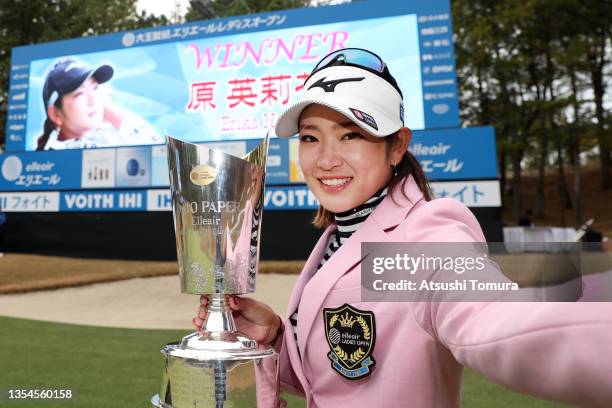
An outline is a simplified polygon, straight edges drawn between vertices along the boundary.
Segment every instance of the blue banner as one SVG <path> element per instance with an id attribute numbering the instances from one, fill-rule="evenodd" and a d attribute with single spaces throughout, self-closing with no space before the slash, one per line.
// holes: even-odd
<path id="1" fill-rule="evenodd" d="M 434 14 L 422 15 L 418 16 L 421 66 L 423 98 L 425 121 L 428 125 L 439 122 L 439 118 L 459 117 L 457 89 L 453 48 L 451 18 L 450 12 L 443 12 Z"/>
<path id="2" fill-rule="evenodd" d="M 313 194 L 306 185 L 298 185 L 300 186 L 266 187 L 264 198 L 264 208 L 267 210 L 312 209 L 316 209 L 318 206 L 318 202 Z"/>
<path id="3" fill-rule="evenodd" d="M 64 212 L 89 212 L 93 211 L 97 212 L 104 211 L 147 211 L 147 196 L 145 190 L 125 190 L 123 191 L 77 191 L 61 192 L 60 196 L 59 211 Z"/>
<path id="4" fill-rule="evenodd" d="M 411 140 L 409 150 L 416 156 L 429 180 L 494 179 L 498 177 L 494 128 L 490 127 L 476 127 L 472 128 L 450 129 L 426 131 L 415 131 Z"/>
<path id="5" fill-rule="evenodd" d="M 289 157 L 289 147 L 287 139 L 272 139 L 270 142 L 268 156 L 266 174 L 266 184 L 272 185 L 273 184 L 289 184 L 289 166 L 290 162 Z"/>
<path id="6" fill-rule="evenodd" d="M 40 152 L 25 152 L 0 155 L 0 191 L 29 191 L 77 189 L 169 187 L 166 145 L 151 146 Z M 421 164 L 430 181 L 496 179 L 498 174 L 494 131 L 492 127 L 414 131 L 409 148 Z M 266 180 L 266 185 L 304 184 L 298 161 L 299 140 L 293 139 L 271 139 L 270 144 Z M 241 158 L 260 143 L 259 138 L 240 141 L 209 142 L 204 145 Z"/>
<path id="7" fill-rule="evenodd" d="M 72 189 L 81 187 L 81 174 L 82 152 L 78 151 L 55 151 L 51 154 L 44 152 L 32 152 L 0 155 L 0 191 L 47 190 Z"/>

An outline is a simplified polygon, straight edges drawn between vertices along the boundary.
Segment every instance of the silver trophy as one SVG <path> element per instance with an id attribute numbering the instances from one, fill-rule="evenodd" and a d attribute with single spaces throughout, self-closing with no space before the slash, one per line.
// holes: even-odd
<path id="1" fill-rule="evenodd" d="M 277 404 L 278 397 L 258 390 L 257 383 L 278 384 L 278 370 L 273 374 L 275 378 L 262 378 L 257 366 L 267 359 L 273 359 L 277 363 L 278 356 L 271 347 L 260 345 L 237 330 L 228 302 L 228 295 L 254 293 L 259 256 L 259 241 L 263 204 L 263 194 L 268 146 L 268 137 L 256 148 L 241 159 L 214 149 L 181 141 L 168 136 L 168 157 L 181 289 L 183 293 L 209 296 L 208 313 L 201 331 L 187 335 L 179 342 L 166 345 L 160 350 L 165 356 L 165 365 L 160 393 L 152 398 L 153 405 L 166 408 L 223 407 L 271 407 Z"/>

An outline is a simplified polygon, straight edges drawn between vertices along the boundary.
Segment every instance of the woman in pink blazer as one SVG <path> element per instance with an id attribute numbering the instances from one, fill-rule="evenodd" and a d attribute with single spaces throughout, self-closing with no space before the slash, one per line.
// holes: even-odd
<path id="1" fill-rule="evenodd" d="M 361 298 L 362 242 L 485 242 L 478 221 L 464 205 L 452 199 L 432 199 L 426 178 L 416 159 L 406 150 L 412 133 L 403 126 L 402 93 L 381 58 L 361 49 L 343 49 L 332 53 L 319 62 L 305 83 L 302 99 L 281 116 L 275 129 L 278 136 L 287 137 L 300 133 L 299 160 L 306 182 L 321 204 L 314 224 L 326 228 L 306 263 L 291 296 L 286 318 L 279 318 L 268 306 L 251 299 L 234 297 L 231 302 L 239 329 L 264 344 L 272 344 L 280 354 L 281 385 L 285 390 L 305 396 L 308 407 L 458 407 L 464 365 L 511 389 L 545 398 L 585 406 L 612 407 L 612 307 L 605 303 L 582 303 L 364 302 Z M 263 402 L 263 398 L 276 395 L 272 385 L 269 393 L 260 388 L 261 406 L 277 406 L 275 399 Z M 204 297 L 194 324 L 201 327 L 207 301 Z M 265 365 L 261 370 L 276 370 Z"/>

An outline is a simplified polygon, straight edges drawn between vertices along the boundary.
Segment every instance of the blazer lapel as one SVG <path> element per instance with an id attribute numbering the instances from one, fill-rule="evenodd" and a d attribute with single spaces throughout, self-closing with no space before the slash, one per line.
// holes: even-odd
<path id="1" fill-rule="evenodd" d="M 293 289 L 287 309 L 287 317 L 286 322 L 296 310 L 299 304 L 305 286 L 308 282 L 315 271 L 321 258 L 326 250 L 329 237 L 335 230 L 335 226 L 332 225 L 326 229 L 319 239 L 307 261 L 303 268 L 301 273 Z M 293 368 L 296 375 L 301 382 L 304 390 L 308 395 L 310 387 L 302 369 L 302 364 L 298 349 L 295 345 L 295 337 L 291 326 L 285 326 L 285 340 L 287 344 L 287 352 Z"/>
<path id="2" fill-rule="evenodd" d="M 305 264 L 293 289 L 290 298 L 287 310 L 287 318 L 290 318 L 291 316 L 296 310 L 299 304 L 305 286 L 311 278 L 327 248 L 327 244 L 330 236 L 336 229 L 334 225 L 330 225 L 321 236 L 318 241 Z"/>
<path id="3" fill-rule="evenodd" d="M 424 199 L 411 175 L 404 186 L 404 193 L 398 188 L 393 196 L 389 195 L 385 198 L 359 228 L 310 279 L 306 279 L 299 288 L 301 292 L 299 297 L 292 293 L 292 300 L 296 303 L 290 310 L 290 314 L 294 311 L 301 299 L 306 296 L 299 310 L 298 323 L 298 344 L 303 360 L 306 353 L 306 344 L 316 318 L 320 317 L 319 311 L 327 296 L 338 280 L 362 260 L 366 254 L 361 254 L 361 242 L 383 242 L 387 240 L 387 231 L 399 225 L 413 208 Z M 307 266 L 311 268 L 316 268 L 327 246 L 330 233 L 335 231 L 335 227 L 329 227 L 323 237 L 319 241 L 308 261 Z M 305 266 L 304 272 L 313 271 Z"/>
<path id="4" fill-rule="evenodd" d="M 406 219 L 409 213 L 416 208 L 424 203 L 424 198 L 422 193 L 411 175 L 409 176 L 404 184 L 403 192 L 400 188 L 396 188 L 392 196 L 387 196 L 370 216 L 379 226 L 383 231 L 388 231 L 394 228 Z"/>

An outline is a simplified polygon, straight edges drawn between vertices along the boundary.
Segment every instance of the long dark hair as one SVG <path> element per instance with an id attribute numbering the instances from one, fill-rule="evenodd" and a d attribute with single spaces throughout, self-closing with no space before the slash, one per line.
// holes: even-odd
<path id="1" fill-rule="evenodd" d="M 433 196 L 429 182 L 420 164 L 413 154 L 408 151 L 406 151 L 399 163 L 395 167 L 395 171 L 391 179 L 388 184 L 388 194 L 392 197 L 396 189 L 400 186 L 403 196 L 407 198 L 404 188 L 410 174 L 412 176 L 426 201 L 431 201 Z M 312 222 L 313 225 L 319 228 L 325 228 L 334 222 L 334 213 L 327 210 L 323 207 L 319 205 L 317 212 Z M 400 133 L 399 131 L 389 136 L 385 137 L 389 152 L 392 145 L 398 141 Z"/>
<path id="2" fill-rule="evenodd" d="M 43 127 L 43 134 L 38 138 L 37 143 L 37 148 L 36 150 L 40 151 L 44 150 L 44 148 L 48 140 L 50 135 L 58 126 L 49 118 L 47 111 L 47 117 L 45 120 Z M 55 108 L 62 109 L 62 105 L 61 101 L 62 99 L 60 96 L 54 104 Z"/>

